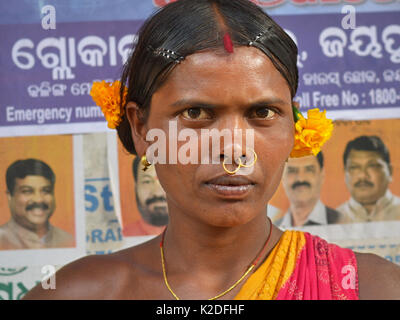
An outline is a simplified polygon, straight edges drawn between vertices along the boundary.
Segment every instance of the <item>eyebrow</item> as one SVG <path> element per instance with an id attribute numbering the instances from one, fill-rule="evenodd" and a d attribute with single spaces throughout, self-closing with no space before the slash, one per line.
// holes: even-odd
<path id="1" fill-rule="evenodd" d="M 150 175 L 146 174 L 144 175 L 143 176 L 142 174 L 141 179 L 144 178 L 149 178 L 153 179 L 154 178 Z"/>
<path id="2" fill-rule="evenodd" d="M 34 189 L 32 188 L 35 188 L 29 185 L 22 185 L 18 186 L 19 189 L 28 188 Z"/>
<path id="3" fill-rule="evenodd" d="M 177 101 L 170 105 L 170 106 L 174 107 L 178 107 L 187 106 L 189 105 L 193 107 L 203 108 L 210 109 L 221 107 L 225 107 L 224 106 L 223 104 L 214 104 L 206 102 L 200 100 L 182 99 Z M 274 104 L 281 105 L 285 105 L 288 103 L 287 102 L 277 97 L 270 97 L 272 98 L 267 98 L 261 99 L 257 101 L 249 103 L 248 106 L 254 107 L 258 107 L 263 106 Z"/>
<path id="4" fill-rule="evenodd" d="M 27 185 L 22 185 L 17 187 L 19 188 L 17 189 L 35 189 L 35 186 Z M 44 185 L 46 186 L 41 186 L 40 189 L 48 188 L 52 188 L 52 186 L 50 185 Z"/>

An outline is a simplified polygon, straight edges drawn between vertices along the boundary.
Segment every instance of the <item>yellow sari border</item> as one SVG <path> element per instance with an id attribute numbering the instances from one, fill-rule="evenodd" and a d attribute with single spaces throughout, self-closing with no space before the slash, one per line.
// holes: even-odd
<path id="1" fill-rule="evenodd" d="M 268 300 L 275 299 L 283 285 L 288 281 L 294 270 L 301 252 L 305 245 L 306 240 L 303 232 L 297 231 L 285 231 L 282 235 L 279 241 L 271 252 L 267 259 L 249 278 L 242 287 L 240 291 L 234 299 L 237 300 Z"/>

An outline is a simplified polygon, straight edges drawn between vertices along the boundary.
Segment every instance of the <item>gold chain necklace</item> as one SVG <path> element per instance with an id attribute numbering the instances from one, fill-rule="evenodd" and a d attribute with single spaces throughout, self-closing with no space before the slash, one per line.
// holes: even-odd
<path id="1" fill-rule="evenodd" d="M 270 228 L 269 229 L 269 233 L 266 241 L 263 247 L 256 258 L 255 259 L 250 266 L 242 276 L 233 285 L 223 292 L 213 297 L 208 299 L 209 300 L 215 300 L 223 296 L 232 290 L 251 272 L 257 264 L 261 256 L 269 241 L 272 231 L 272 223 L 268 216 L 269 224 Z M 161 240 L 160 245 L 161 259 L 164 281 L 167 287 L 170 292 L 174 297 L 176 300 L 180 300 L 180 299 L 174 292 L 170 286 L 167 279 L 165 264 L 164 254 L 163 250 L 163 246 L 165 234 L 166 229 L 164 229 Z"/>

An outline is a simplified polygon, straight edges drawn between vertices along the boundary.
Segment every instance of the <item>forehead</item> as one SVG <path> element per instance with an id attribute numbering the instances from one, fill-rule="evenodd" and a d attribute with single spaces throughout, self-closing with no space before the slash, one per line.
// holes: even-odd
<path id="1" fill-rule="evenodd" d="M 29 187 L 38 188 L 42 187 L 51 186 L 51 181 L 46 178 L 42 176 L 30 175 L 29 175 L 24 178 L 16 178 L 15 181 L 15 188 L 22 187 Z"/>
<path id="2" fill-rule="evenodd" d="M 374 151 L 356 150 L 351 150 L 347 159 L 347 161 L 356 162 L 361 162 L 376 161 L 380 161 L 384 162 L 383 158 L 381 156 L 378 152 Z"/>
<path id="3" fill-rule="evenodd" d="M 216 99 L 220 103 L 230 103 L 245 104 L 249 103 L 249 98 L 270 97 L 277 97 L 286 101 L 290 104 L 291 100 L 290 90 L 286 81 L 267 56 L 257 48 L 249 47 L 234 47 L 234 53 L 229 54 L 223 51 L 216 50 L 197 53 L 187 56 L 171 73 L 166 82 L 153 96 L 153 102 L 164 102 L 180 98 L 203 98 Z"/>
<path id="4" fill-rule="evenodd" d="M 315 166 L 319 165 L 317 158 L 314 156 L 304 156 L 306 157 L 293 158 L 289 158 L 287 165 L 287 167 L 298 168 L 310 166 Z"/>
<path id="5" fill-rule="evenodd" d="M 138 177 L 139 181 L 141 179 L 149 178 L 153 179 L 157 178 L 156 171 L 154 168 L 154 166 L 150 166 L 146 171 L 141 170 L 141 168 L 139 168 L 138 173 Z"/>

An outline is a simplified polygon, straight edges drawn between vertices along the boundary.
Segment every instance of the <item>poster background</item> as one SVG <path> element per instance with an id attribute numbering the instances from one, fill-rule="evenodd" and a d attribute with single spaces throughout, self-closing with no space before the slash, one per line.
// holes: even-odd
<path id="1" fill-rule="evenodd" d="M 112 8 L 104 1 L 69 1 L 67 6 L 61 1 L 50 2 L 44 1 L 37 5 L 32 2 L 19 0 L 7 5 L 4 10 L 9 16 L 0 15 L 3 22 L 0 26 L 2 73 L 0 80 L 0 136 L 40 135 L 47 134 L 75 134 L 95 132 L 103 132 L 107 130 L 103 117 L 89 95 L 91 84 L 102 79 L 112 81 L 119 78 L 122 67 L 136 43 L 138 30 L 150 13 L 172 1 L 155 0 L 151 1 L 120 1 Z M 400 117 L 400 44 L 399 3 L 377 3 L 380 1 L 366 1 L 352 7 L 356 25 L 350 27 L 342 25 L 348 11 L 342 12 L 344 2 L 321 1 L 309 0 L 265 1 L 251 0 L 263 8 L 285 29 L 298 45 L 299 89 L 295 100 L 299 101 L 303 112 L 310 108 L 318 107 L 327 109 L 330 117 L 336 119 L 368 119 Z M 44 28 L 42 22 L 49 18 L 39 10 L 47 3 L 52 5 L 57 14 L 54 28 Z M 21 1 L 25 10 L 19 10 Z"/>
<path id="2" fill-rule="evenodd" d="M 0 37 L 3 45 L 0 54 L 3 70 L 0 74 L 0 112 L 8 104 L 24 106 L 65 107 L 90 106 L 94 105 L 87 93 L 71 96 L 70 91 L 65 96 L 34 98 L 27 97 L 27 86 L 51 80 L 51 70 L 43 68 L 34 52 L 38 43 L 48 37 L 62 37 L 75 39 L 77 44 L 84 36 L 97 35 L 106 41 L 113 36 L 118 40 L 127 33 L 135 32 L 145 19 L 158 8 L 167 4 L 171 0 L 42 0 L 16 0 L 14 1 L 0 1 Z M 118 172 L 124 172 L 130 178 L 126 181 L 134 181 L 131 168 L 132 159 L 111 162 L 106 153 L 111 143 L 104 143 L 104 134 L 84 135 L 83 152 L 85 159 L 80 157 L 76 163 L 85 163 L 85 174 L 80 166 L 64 170 L 76 178 L 75 194 L 76 206 L 71 208 L 82 220 L 86 219 L 87 227 L 83 228 L 77 219 L 77 238 L 81 239 L 80 245 L 86 245 L 86 254 L 103 254 L 145 241 L 150 237 L 136 237 L 124 238 L 120 236 L 121 210 L 120 211 Z M 394 70 L 400 70 L 400 64 L 390 64 L 387 52 L 383 49 L 384 59 L 362 58 L 345 48 L 345 57 L 331 60 L 323 57 L 318 42 L 318 28 L 325 28 L 333 24 L 340 27 L 341 11 L 350 1 L 312 0 L 281 0 L 277 1 L 253 0 L 268 13 L 295 31 L 301 53 L 307 51 L 309 59 L 300 61 L 311 71 L 322 72 L 329 70 L 344 72 L 352 68 L 361 70 L 372 69 L 381 72 L 388 66 Z M 399 222 L 381 223 L 311 228 L 313 233 L 320 229 L 321 234 L 341 245 L 350 247 L 360 252 L 373 252 L 400 264 Z M 26 150 L 19 150 L 16 137 L 11 147 L 13 153 L 31 151 L 41 156 L 47 152 L 46 160 L 57 154 L 54 150 L 62 151 L 68 144 L 50 144 L 45 135 L 64 133 L 74 133 L 73 139 L 82 138 L 81 134 L 88 132 L 111 132 L 101 117 L 94 117 L 91 122 L 43 124 L 39 126 L 26 123 L 22 126 L 0 126 L 0 136 L 15 136 L 42 135 L 32 146 L 25 146 Z M 342 153 L 346 142 L 365 128 L 362 124 L 354 127 L 345 124 L 338 126 L 334 138 L 325 147 L 325 167 L 328 172 L 322 192 L 322 199 L 334 207 L 348 198 L 342 164 Z M 29 261 L 20 262 L 20 267 L 15 267 L 16 259 L 0 259 L 0 299 L 20 299 L 33 284 L 41 279 L 41 266 L 33 266 L 35 259 L 33 255 Z M 382 45 L 382 31 L 387 25 L 387 17 L 399 25 L 400 17 L 400 1 L 357 0 L 351 2 L 356 10 L 358 25 L 377 26 L 378 43 Z M 111 66 L 107 64 L 95 67 L 83 65 L 77 56 L 77 67 L 73 69 L 76 79 L 57 81 L 71 89 L 73 83 L 87 83 L 95 79 L 115 79 L 122 65 Z M 394 194 L 399 194 L 399 145 L 395 143 L 399 133 L 399 119 L 392 122 L 373 122 L 370 128 L 380 130 L 389 138 L 385 141 L 391 153 L 393 169 L 393 181 L 390 187 Z M 26 50 L 35 57 L 36 67 L 29 72 L 19 69 L 10 62 L 12 47 L 22 36 L 33 41 L 34 47 Z M 366 110 L 348 110 L 341 119 L 353 120 L 357 119 L 400 118 L 400 103 L 397 103 L 397 112 L 382 106 Z M 129 214 L 124 217 L 128 223 L 140 217 L 136 207 L 133 184 L 128 184 L 120 191 L 133 196 L 122 204 Z M 45 5 L 53 5 L 56 10 L 56 30 L 44 30 L 41 26 L 43 16 L 42 9 Z M 50 250 L 41 255 L 47 262 L 56 259 L 65 263 L 65 255 L 72 259 L 78 254 L 64 251 L 56 253 Z M 287 199 L 281 187 L 271 203 L 284 209 L 287 205 Z M 52 219 L 62 216 L 59 212 L 61 200 L 67 193 L 56 194 L 57 210 Z M 0 139 L 0 162 L 2 173 L 7 159 L 2 151 L 4 139 Z M 352 84 L 347 87 L 361 94 L 365 89 L 363 84 Z M 56 190 L 62 180 L 57 165 L 49 163 L 57 174 Z M 5 200 L 3 180 L 0 176 L 0 198 Z M 1 199 L 0 212 L 8 212 L 8 205 Z M 114 156 L 120 155 L 121 151 L 117 152 L 115 139 L 111 145 Z M 325 86 L 310 86 L 306 89 L 311 92 Z M 389 83 L 399 89 L 400 81 Z M 54 160 L 64 168 L 61 157 Z M 397 38 L 393 48 L 400 48 Z M 347 29 L 346 34 L 349 38 L 352 31 Z M 54 47 L 49 52 L 59 54 Z M 305 72 L 304 67 L 300 72 L 300 78 Z M 109 56 L 105 56 L 104 61 L 109 62 Z M 0 219 L 8 219 L 1 213 Z M 75 195 L 70 192 L 69 200 Z M 326 92 L 332 88 L 326 85 Z M 73 138 L 67 135 L 66 140 Z"/>
<path id="3" fill-rule="evenodd" d="M 74 185 L 73 174 L 74 170 L 73 161 L 73 151 L 72 136 L 65 135 L 63 136 L 44 136 L 40 137 L 36 136 L 26 137 L 0 138 L 0 194 L 1 198 L 0 203 L 0 224 L 3 224 L 9 220 L 10 216 L 6 192 L 7 188 L 5 178 L 6 170 L 14 161 L 23 159 L 34 158 L 41 160 L 48 164 L 56 175 L 54 195 L 55 195 L 56 208 L 50 220 L 52 224 L 74 235 L 75 235 L 74 208 Z"/>
<path id="4" fill-rule="evenodd" d="M 387 120 L 344 121 L 335 121 L 334 131 L 330 140 L 326 143 L 322 149 L 324 157 L 325 178 L 321 192 L 321 199 L 323 203 L 330 207 L 335 208 L 350 198 L 350 195 L 345 184 L 343 160 L 343 153 L 348 142 L 357 137 L 363 135 L 378 135 L 389 149 L 391 162 L 393 169 L 392 181 L 389 188 L 395 196 L 400 194 L 400 119 L 389 119 Z M 281 183 L 277 191 L 269 203 L 283 210 L 282 215 L 286 212 L 289 206 L 289 202 Z"/>
<path id="5" fill-rule="evenodd" d="M 119 171 L 120 191 L 121 211 L 121 215 L 123 226 L 127 225 L 136 221 L 142 219 L 139 211 L 137 207 L 135 192 L 135 183 L 132 168 L 132 163 L 135 158 L 135 156 L 128 153 L 124 148 L 118 138 L 117 142 L 118 150 L 118 165 Z"/>

